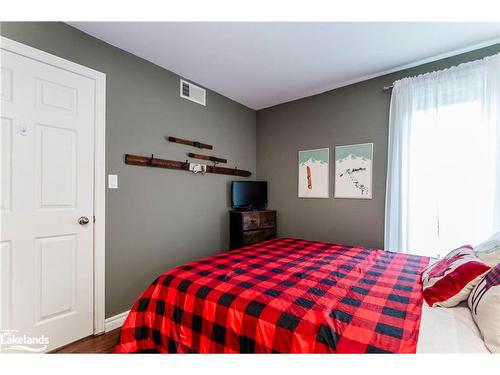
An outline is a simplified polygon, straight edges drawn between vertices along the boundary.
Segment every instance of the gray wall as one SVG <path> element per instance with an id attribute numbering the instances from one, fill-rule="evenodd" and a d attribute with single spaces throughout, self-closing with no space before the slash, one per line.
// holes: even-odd
<path id="1" fill-rule="evenodd" d="M 271 207 L 278 210 L 278 235 L 285 236 L 383 248 L 388 124 L 390 93 L 382 91 L 382 87 L 400 78 L 438 70 L 500 52 L 500 43 L 493 46 L 358 83 L 321 94 L 258 111 L 257 116 L 257 179 L 269 180 L 269 202 Z M 373 200 L 333 199 L 334 166 L 331 162 L 330 185 L 331 199 L 297 199 L 297 151 L 302 150 L 329 147 L 332 160 L 335 145 L 374 142 Z"/>
<path id="2" fill-rule="evenodd" d="M 107 75 L 106 116 L 106 173 L 119 175 L 119 190 L 106 190 L 106 316 L 109 317 L 129 309 L 142 290 L 159 274 L 170 268 L 217 252 L 228 247 L 228 220 L 230 176 L 216 175 L 194 176 L 186 172 L 124 165 L 123 158 L 124 153 L 141 154 L 183 160 L 192 148 L 166 142 L 163 137 L 169 135 L 198 140 L 214 145 L 214 154 L 228 159 L 230 165 L 256 172 L 256 115 L 254 111 L 211 91 L 207 91 L 207 107 L 179 98 L 179 76 L 94 38 L 62 23 L 2 23 L 0 27 L 1 35 L 100 71 Z"/>

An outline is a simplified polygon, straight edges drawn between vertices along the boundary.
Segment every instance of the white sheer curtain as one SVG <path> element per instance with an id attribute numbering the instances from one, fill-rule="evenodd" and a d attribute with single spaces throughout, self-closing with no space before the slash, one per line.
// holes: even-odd
<path id="1" fill-rule="evenodd" d="M 440 71 L 395 81 L 391 99 L 389 133 L 385 229 L 385 246 L 387 250 L 433 256 L 444 255 L 455 247 L 465 244 L 476 244 L 500 229 L 500 54 Z"/>

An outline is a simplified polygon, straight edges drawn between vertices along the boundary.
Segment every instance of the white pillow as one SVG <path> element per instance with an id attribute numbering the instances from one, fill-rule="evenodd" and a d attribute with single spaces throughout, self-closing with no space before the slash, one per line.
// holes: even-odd
<path id="1" fill-rule="evenodd" d="M 493 267 L 500 263 L 500 231 L 486 240 L 474 247 L 475 255 L 479 258 L 484 262 Z"/>
<path id="2" fill-rule="evenodd" d="M 472 316 L 483 336 L 485 344 L 492 353 L 500 353 L 500 264 L 490 270 L 479 283 L 475 286 L 468 299 L 468 305 L 472 312 Z"/>

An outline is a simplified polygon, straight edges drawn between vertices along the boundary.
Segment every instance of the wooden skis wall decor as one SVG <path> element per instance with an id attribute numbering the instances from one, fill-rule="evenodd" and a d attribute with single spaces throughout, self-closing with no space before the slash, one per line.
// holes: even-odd
<path id="1" fill-rule="evenodd" d="M 170 142 L 172 142 L 180 144 L 187 145 L 202 149 L 207 149 L 212 150 L 214 146 L 207 144 L 206 144 L 196 141 L 187 140 L 170 136 L 166 139 Z"/>
<path id="2" fill-rule="evenodd" d="M 207 155 L 192 153 L 188 153 L 188 157 L 202 160 L 206 160 L 214 162 L 215 164 L 218 163 L 227 163 L 227 160 L 225 159 Z"/>
<path id="3" fill-rule="evenodd" d="M 136 155 L 126 154 L 125 157 L 125 163 L 129 165 L 163 168 L 171 169 L 184 170 L 188 171 L 190 163 L 188 161 L 184 161 L 186 162 L 154 158 L 154 154 L 149 157 L 140 156 Z M 229 175 L 245 177 L 251 176 L 251 172 L 245 170 L 241 170 L 236 168 L 229 168 L 213 166 L 206 165 L 206 173 Z"/>
<path id="4" fill-rule="evenodd" d="M 209 173 L 247 177 L 251 176 L 251 172 L 234 168 L 218 167 L 217 163 L 227 163 L 226 159 L 208 155 L 192 153 L 186 154 L 191 158 L 211 161 L 215 164 L 212 166 L 202 164 L 190 163 L 187 159 L 185 162 L 173 160 L 169 160 L 156 158 L 152 155 L 149 157 L 127 154 L 125 156 L 125 163 L 129 165 L 174 169 L 190 171 L 194 173 Z M 208 144 L 169 136 L 165 138 L 170 142 L 196 147 L 202 149 L 207 149 L 212 150 L 213 146 Z"/>

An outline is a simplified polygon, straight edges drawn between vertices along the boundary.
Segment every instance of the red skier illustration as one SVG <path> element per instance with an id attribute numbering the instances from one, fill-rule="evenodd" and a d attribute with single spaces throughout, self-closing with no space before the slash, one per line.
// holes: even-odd
<path id="1" fill-rule="evenodd" d="M 309 166 L 306 166 L 307 175 L 308 189 L 312 190 L 312 179 L 311 170 Z"/>

